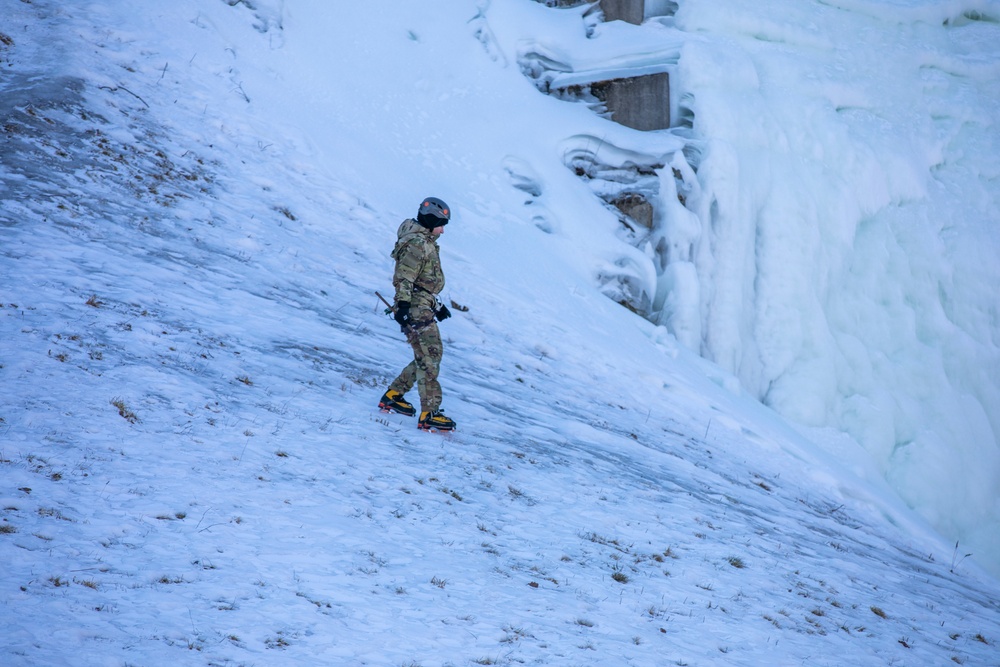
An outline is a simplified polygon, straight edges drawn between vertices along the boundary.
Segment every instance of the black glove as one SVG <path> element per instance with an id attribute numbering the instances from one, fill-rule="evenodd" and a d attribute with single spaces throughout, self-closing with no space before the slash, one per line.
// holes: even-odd
<path id="1" fill-rule="evenodd" d="M 406 301 L 399 301 L 396 305 L 394 316 L 395 321 L 400 324 L 401 328 L 405 328 L 409 327 L 411 323 L 410 306 L 410 302 Z"/>
<path id="2" fill-rule="evenodd" d="M 435 316 L 438 321 L 442 321 L 452 316 L 451 312 L 446 306 L 442 304 L 439 309 L 435 312 Z"/>

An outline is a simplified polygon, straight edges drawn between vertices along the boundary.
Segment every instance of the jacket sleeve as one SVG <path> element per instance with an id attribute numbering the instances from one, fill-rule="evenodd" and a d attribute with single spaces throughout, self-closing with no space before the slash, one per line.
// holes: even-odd
<path id="1" fill-rule="evenodd" d="M 412 302 L 413 285 L 419 275 L 424 262 L 424 254 L 419 243 L 410 242 L 402 246 L 396 254 L 396 264 L 393 281 L 395 291 L 395 302 L 403 301 Z"/>

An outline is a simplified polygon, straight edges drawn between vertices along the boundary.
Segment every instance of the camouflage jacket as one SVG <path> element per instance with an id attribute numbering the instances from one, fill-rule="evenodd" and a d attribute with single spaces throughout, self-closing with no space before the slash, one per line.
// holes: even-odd
<path id="1" fill-rule="evenodd" d="M 438 244 L 432 233 L 412 219 L 407 219 L 400 226 L 397 233 L 398 239 L 391 254 L 392 258 L 396 260 L 393 282 L 396 302 L 405 301 L 410 302 L 414 320 L 419 321 L 431 319 L 436 308 L 436 295 L 442 291 L 445 285 L 445 280 L 440 261 Z M 421 310 L 429 310 L 430 314 L 419 312 Z"/>

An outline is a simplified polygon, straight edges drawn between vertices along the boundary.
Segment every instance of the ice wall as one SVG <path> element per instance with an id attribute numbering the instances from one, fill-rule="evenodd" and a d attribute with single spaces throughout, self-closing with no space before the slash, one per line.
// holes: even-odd
<path id="1" fill-rule="evenodd" d="M 780 413 L 808 427 L 844 429 L 870 453 L 880 471 L 910 505 L 995 572 L 1000 572 L 1000 130 L 1000 3 L 987 1 L 933 3 L 920 0 L 790 0 L 689 2 L 681 3 L 675 26 L 691 35 L 679 60 L 678 90 L 694 119 L 694 133 L 707 141 L 698 173 L 702 194 L 689 204 L 702 224 L 694 261 L 699 287 L 666 300 L 666 321 L 673 303 L 688 305 L 696 297 L 702 322 L 683 316 L 682 342 L 699 330 L 701 353 L 739 375 L 744 385 Z M 673 286 L 674 275 L 690 269 L 684 265 L 664 274 Z"/>

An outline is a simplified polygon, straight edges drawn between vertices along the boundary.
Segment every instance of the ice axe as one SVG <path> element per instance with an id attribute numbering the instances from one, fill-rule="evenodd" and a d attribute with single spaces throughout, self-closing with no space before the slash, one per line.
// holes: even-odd
<path id="1" fill-rule="evenodd" d="M 395 307 L 391 304 L 377 291 L 375 291 L 376 296 L 386 305 L 385 314 L 389 315 L 394 313 Z"/>
<path id="2" fill-rule="evenodd" d="M 391 304 L 377 291 L 375 291 L 376 296 L 385 304 L 386 308 L 384 312 L 388 315 L 394 315 L 396 308 Z M 402 330 L 406 333 L 412 333 L 413 331 L 412 327 L 408 325 L 401 325 Z"/>

